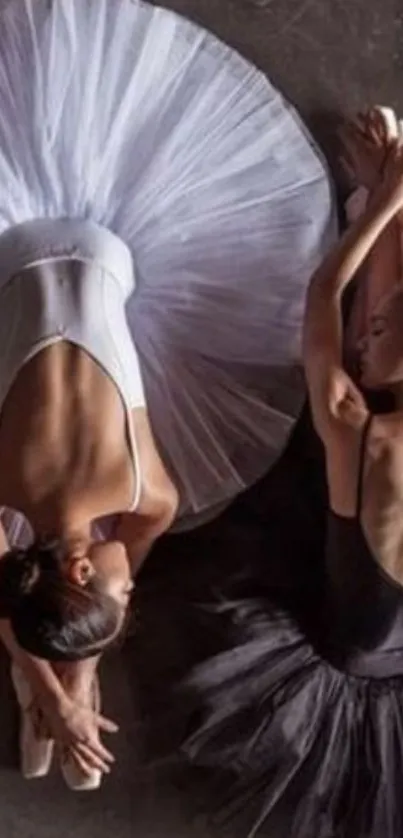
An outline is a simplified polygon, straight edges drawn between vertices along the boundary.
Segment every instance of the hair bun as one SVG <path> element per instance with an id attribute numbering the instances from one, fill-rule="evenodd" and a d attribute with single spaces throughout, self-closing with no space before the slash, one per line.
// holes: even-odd
<path id="1" fill-rule="evenodd" d="M 25 550 L 17 549 L 11 550 L 0 559 L 0 618 L 7 618 L 20 603 L 22 599 L 31 592 L 41 575 L 41 566 L 38 560 L 38 552 L 31 547 Z"/>

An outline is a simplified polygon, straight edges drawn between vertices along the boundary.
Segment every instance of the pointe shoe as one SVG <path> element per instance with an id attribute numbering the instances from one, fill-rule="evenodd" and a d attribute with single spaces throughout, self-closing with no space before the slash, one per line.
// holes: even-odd
<path id="1" fill-rule="evenodd" d="M 54 741 L 46 735 L 42 712 L 35 701 L 29 684 L 18 666 L 12 663 L 11 672 L 11 678 L 21 711 L 19 740 L 21 773 L 27 780 L 46 776 L 50 770 L 54 747 Z"/>
<path id="2" fill-rule="evenodd" d="M 60 766 L 63 777 L 68 787 L 74 791 L 91 791 L 96 790 L 100 787 L 102 778 L 102 771 L 94 769 L 89 776 L 82 771 L 68 751 L 67 749 L 61 756 Z M 101 708 L 101 701 L 99 683 L 98 679 L 96 675 L 93 684 L 93 708 L 96 713 L 99 713 Z"/>

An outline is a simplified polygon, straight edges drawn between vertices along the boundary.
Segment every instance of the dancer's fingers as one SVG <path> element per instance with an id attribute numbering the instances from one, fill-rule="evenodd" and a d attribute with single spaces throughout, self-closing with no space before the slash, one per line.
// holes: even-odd
<path id="1" fill-rule="evenodd" d="M 74 752 L 80 755 L 87 765 L 94 769 L 102 771 L 104 773 L 110 773 L 111 769 L 111 759 L 103 758 L 97 753 L 95 753 L 89 745 L 85 743 L 78 743 L 74 748 Z"/>
<path id="2" fill-rule="evenodd" d="M 359 112 L 354 120 L 350 120 L 350 125 L 364 140 L 368 140 L 368 115 L 363 112 Z"/>
<path id="3" fill-rule="evenodd" d="M 110 733 L 114 733 L 118 732 L 119 728 L 117 724 L 111 720 L 100 714 L 96 714 L 96 722 L 100 729 L 106 732 Z"/>
<path id="4" fill-rule="evenodd" d="M 384 145 L 388 145 L 399 136 L 399 125 L 395 113 L 392 108 L 388 108 L 379 106 L 374 106 L 369 110 L 368 114 L 373 131 L 377 133 L 381 141 Z"/>

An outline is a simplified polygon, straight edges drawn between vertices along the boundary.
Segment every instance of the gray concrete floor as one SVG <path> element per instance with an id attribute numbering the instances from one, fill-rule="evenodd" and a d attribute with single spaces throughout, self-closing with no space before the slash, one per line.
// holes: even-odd
<path id="1" fill-rule="evenodd" d="M 103 670 L 106 712 L 119 721 L 121 728 L 112 745 L 117 757 L 117 766 L 112 776 L 106 780 L 101 792 L 81 795 L 68 792 L 56 774 L 42 781 L 28 783 L 21 780 L 16 767 L 16 716 L 4 663 L 0 685 L 2 715 L 0 751 L 0 838 L 111 838 L 130 838 L 134 835 L 144 838 L 205 838 L 213 833 L 200 818 L 193 818 L 174 783 L 158 783 L 138 769 L 142 740 L 139 719 L 145 715 L 139 694 L 136 671 L 152 680 L 161 667 L 161 656 L 167 669 L 175 668 L 173 648 L 176 642 L 179 658 L 190 654 L 198 640 L 186 637 L 187 649 L 183 649 L 183 637 L 173 595 L 171 612 L 165 609 L 163 620 L 158 605 L 166 595 L 162 585 L 156 592 L 157 609 L 141 622 L 138 638 L 128 640 L 124 648 L 110 657 Z M 171 7 L 208 27 L 262 68 L 299 109 L 326 150 L 332 155 L 331 133 L 334 117 L 373 102 L 390 103 L 403 111 L 402 63 L 403 59 L 403 6 L 399 0 L 244 0 L 172 0 Z M 165 548 L 174 568 L 177 541 Z M 180 587 L 183 578 L 179 572 L 171 585 Z M 167 628 L 171 635 L 171 653 L 165 644 Z M 148 632 L 147 618 L 154 623 Z M 158 694 L 158 684 L 154 682 L 154 692 Z"/>
<path id="2" fill-rule="evenodd" d="M 399 0 L 263 0 L 168 0 L 166 5 L 202 24 L 233 46 L 262 69 L 281 90 L 298 108 L 318 139 L 326 144 L 333 118 L 347 112 L 353 112 L 369 103 L 387 103 L 403 111 L 402 69 L 403 7 Z"/>

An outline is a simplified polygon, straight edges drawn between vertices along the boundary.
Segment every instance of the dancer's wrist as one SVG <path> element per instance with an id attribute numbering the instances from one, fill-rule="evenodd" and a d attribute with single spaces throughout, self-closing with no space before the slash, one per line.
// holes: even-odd
<path id="1" fill-rule="evenodd" d="M 381 182 L 373 194 L 370 204 L 370 209 L 378 215 L 390 221 L 401 209 L 403 205 L 403 189 L 390 184 L 387 182 Z"/>

